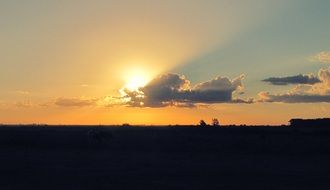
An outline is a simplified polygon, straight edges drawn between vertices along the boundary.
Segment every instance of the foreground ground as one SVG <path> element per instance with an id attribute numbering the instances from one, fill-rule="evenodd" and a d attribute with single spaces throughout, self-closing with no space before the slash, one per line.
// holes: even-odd
<path id="1" fill-rule="evenodd" d="M 266 190 L 277 189 L 299 189 L 330 190 L 330 128 L 295 128 L 283 127 L 279 128 L 265 127 L 198 128 L 190 127 L 85 127 L 36 127 L 2 126 L 0 130 L 0 189 L 6 190 L 27 189 L 45 189 L 49 190 L 84 189 L 189 189 L 262 189 Z"/>

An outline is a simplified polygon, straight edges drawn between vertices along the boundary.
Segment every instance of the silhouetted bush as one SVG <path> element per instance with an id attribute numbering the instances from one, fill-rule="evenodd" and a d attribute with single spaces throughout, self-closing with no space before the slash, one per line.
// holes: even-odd
<path id="1" fill-rule="evenodd" d="M 199 125 L 200 123 L 200 127 L 207 127 L 207 123 L 203 120 L 200 120 Z"/>
<path id="2" fill-rule="evenodd" d="M 215 127 L 219 127 L 220 125 L 220 123 L 217 118 L 213 118 L 212 121 L 212 125 Z"/>

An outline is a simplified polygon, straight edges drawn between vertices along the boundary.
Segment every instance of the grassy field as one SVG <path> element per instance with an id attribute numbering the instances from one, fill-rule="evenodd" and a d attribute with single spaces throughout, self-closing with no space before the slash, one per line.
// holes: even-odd
<path id="1" fill-rule="evenodd" d="M 190 127 L 133 127 L 67 126 L 63 127 L 49 126 L 0 126 L 0 190 L 37 189 L 71 189 L 164 189 L 259 189 L 270 190 L 274 189 L 325 190 L 330 190 L 330 128 L 251 127 L 204 128 Z"/>

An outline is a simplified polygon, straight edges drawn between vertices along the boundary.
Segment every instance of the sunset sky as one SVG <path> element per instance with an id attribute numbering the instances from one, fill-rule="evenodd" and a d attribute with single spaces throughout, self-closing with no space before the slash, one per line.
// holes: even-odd
<path id="1" fill-rule="evenodd" d="M 330 0 L 165 0 L 70 0 L 56 0 L 52 1 L 38 0 L 21 1 L 15 0 L 1 0 L 0 5 L 0 123 L 91 124 L 197 124 L 201 118 L 209 122 L 213 118 L 218 118 L 221 124 L 285 124 L 293 117 L 309 118 L 330 117 Z"/>

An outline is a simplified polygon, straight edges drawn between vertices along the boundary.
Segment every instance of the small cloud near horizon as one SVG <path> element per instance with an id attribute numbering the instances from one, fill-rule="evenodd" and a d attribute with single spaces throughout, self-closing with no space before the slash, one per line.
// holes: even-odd
<path id="1" fill-rule="evenodd" d="M 86 88 L 91 86 L 88 84 L 80 84 L 79 86 L 83 88 Z"/>
<path id="2" fill-rule="evenodd" d="M 34 106 L 34 104 L 30 101 L 18 101 L 14 103 L 14 106 L 21 108 L 29 108 Z"/>
<path id="3" fill-rule="evenodd" d="M 12 92 L 19 95 L 25 95 L 26 96 L 31 94 L 31 92 L 23 90 L 17 90 Z"/>
<path id="4" fill-rule="evenodd" d="M 267 78 L 261 81 L 269 83 L 273 85 L 282 85 L 299 84 L 313 84 L 321 82 L 319 79 L 312 74 L 304 74 L 306 75 L 299 74 L 299 75 L 283 77 L 273 77 Z"/>
<path id="5" fill-rule="evenodd" d="M 272 102 L 295 103 L 318 103 L 316 102 L 330 103 L 330 67 L 327 69 L 320 69 L 318 73 L 318 79 L 321 81 L 319 82 L 320 83 L 299 85 L 292 89 L 291 92 L 286 93 L 282 94 L 271 94 L 268 92 L 261 92 L 258 94 L 259 98 L 258 102 Z"/>
<path id="6" fill-rule="evenodd" d="M 326 63 L 330 63 L 330 51 L 322 51 L 311 57 L 310 56 L 310 61 L 315 62 Z"/>
<path id="7" fill-rule="evenodd" d="M 54 103 L 56 104 L 54 105 L 65 107 L 82 107 L 95 105 L 98 100 L 97 98 L 83 98 L 85 97 L 77 98 L 68 98 L 60 97 L 62 98 L 57 98 Z"/>

